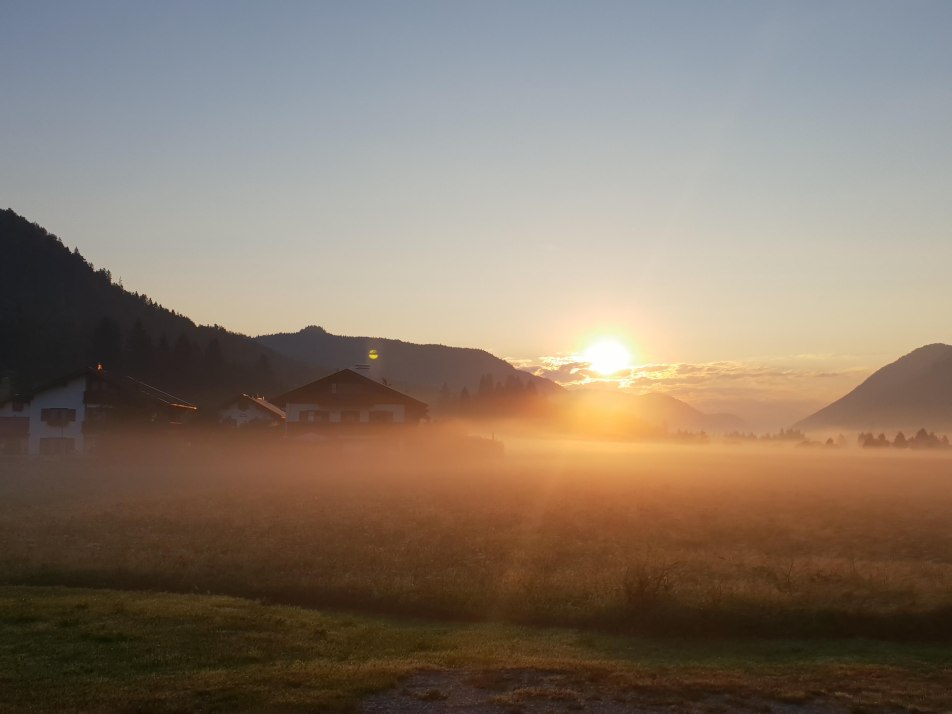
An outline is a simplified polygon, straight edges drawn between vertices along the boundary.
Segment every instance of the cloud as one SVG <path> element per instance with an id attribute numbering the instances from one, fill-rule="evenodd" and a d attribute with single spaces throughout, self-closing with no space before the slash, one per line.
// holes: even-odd
<path id="1" fill-rule="evenodd" d="M 768 361 L 722 361 L 703 363 L 652 363 L 635 366 L 619 374 L 605 377 L 591 370 L 590 365 L 575 356 L 557 355 L 525 360 L 509 360 L 519 368 L 552 380 L 570 389 L 599 387 L 619 389 L 636 393 L 660 392 L 679 398 L 705 411 L 733 411 L 741 416 L 762 411 L 788 412 L 791 420 L 800 418 L 848 392 L 863 380 L 872 370 L 832 356 L 800 355 L 788 358 L 785 364 L 775 357 Z M 845 363 L 831 369 L 831 363 Z"/>

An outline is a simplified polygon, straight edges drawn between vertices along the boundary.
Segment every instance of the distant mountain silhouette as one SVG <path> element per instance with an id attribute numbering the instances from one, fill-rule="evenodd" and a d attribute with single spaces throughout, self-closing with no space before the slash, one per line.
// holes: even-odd
<path id="1" fill-rule="evenodd" d="M 313 376 L 316 371 L 276 353 L 251 338 L 214 326 L 198 326 L 186 317 L 158 305 L 147 296 L 125 290 L 106 269 L 96 270 L 76 249 L 70 250 L 55 236 L 11 210 L 0 210 L 0 399 L 14 392 L 25 393 L 38 384 L 75 369 L 100 363 L 115 371 L 124 372 L 194 402 L 213 401 L 235 392 L 280 390 Z"/>
<path id="2" fill-rule="evenodd" d="M 345 367 L 368 364 L 374 378 L 382 378 L 434 404 L 444 391 L 460 392 L 464 387 L 475 393 L 483 378 L 502 385 L 534 383 L 534 392 L 547 395 L 564 391 L 553 382 L 521 371 L 483 350 L 407 343 L 396 339 L 334 336 L 316 326 L 292 334 L 267 335 L 256 339 L 215 326 L 201 326 L 139 294 L 126 290 L 105 268 L 95 269 L 81 254 L 38 225 L 9 210 L 0 210 L 0 400 L 15 393 L 28 393 L 32 387 L 80 367 L 102 363 L 111 370 L 128 374 L 199 404 L 209 404 L 236 393 L 252 391 L 265 394 L 280 392 Z M 371 349 L 377 350 L 377 360 L 369 359 Z"/>
<path id="3" fill-rule="evenodd" d="M 651 393 L 640 395 L 632 395 L 621 391 L 580 390 L 572 393 L 572 400 L 588 414 L 605 416 L 618 421 L 632 420 L 657 427 L 668 432 L 683 431 L 694 432 L 727 433 L 746 429 L 747 425 L 741 418 L 731 414 L 706 414 L 678 399 L 662 393 Z"/>
<path id="4" fill-rule="evenodd" d="M 930 429 L 947 429 L 952 426 L 952 346 L 944 344 L 931 344 L 917 349 L 877 371 L 845 396 L 794 425 L 803 431 L 824 429 L 881 430 L 891 429 L 914 430 L 923 427 Z"/>
<path id="5" fill-rule="evenodd" d="M 385 379 L 396 387 L 422 398 L 432 399 L 444 386 L 453 393 L 466 389 L 475 394 L 485 376 L 490 374 L 494 383 L 504 384 L 514 376 L 524 383 L 532 382 L 541 394 L 562 393 L 562 388 L 549 380 L 518 370 L 507 362 L 481 349 L 455 347 L 433 344 L 417 344 L 387 338 L 343 336 L 331 334 L 319 326 L 309 326 L 297 332 L 265 335 L 256 338 L 259 343 L 277 352 L 306 364 L 336 369 L 368 365 L 371 377 Z"/>
<path id="6" fill-rule="evenodd" d="M 746 429 L 746 423 L 738 416 L 726 413 L 710 414 L 704 413 L 684 402 L 671 396 L 659 393 L 650 393 L 633 397 L 643 418 L 668 425 L 668 429 L 691 431 L 705 431 L 715 433 L 723 433 Z"/>

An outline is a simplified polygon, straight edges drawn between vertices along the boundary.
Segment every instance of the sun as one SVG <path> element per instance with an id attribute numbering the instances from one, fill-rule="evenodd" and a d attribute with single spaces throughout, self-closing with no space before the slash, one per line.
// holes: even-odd
<path id="1" fill-rule="evenodd" d="M 614 339 L 604 339 L 589 346 L 581 355 L 582 360 L 589 363 L 592 370 L 604 376 L 614 374 L 631 366 L 631 355 L 628 349 L 618 341 Z"/>

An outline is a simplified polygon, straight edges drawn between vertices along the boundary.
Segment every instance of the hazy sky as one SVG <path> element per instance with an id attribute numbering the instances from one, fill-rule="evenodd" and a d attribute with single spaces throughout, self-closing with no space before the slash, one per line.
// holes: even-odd
<path id="1" fill-rule="evenodd" d="M 0 2 L 0 202 L 48 228 L 134 289 L 197 320 L 255 334 L 319 324 L 334 332 L 483 347 L 503 356 L 528 358 L 576 351 L 598 331 L 623 335 L 642 361 L 703 363 L 819 356 L 876 366 L 924 343 L 952 340 L 949 308 L 952 249 L 952 1 L 602 2 L 237 2 Z"/>

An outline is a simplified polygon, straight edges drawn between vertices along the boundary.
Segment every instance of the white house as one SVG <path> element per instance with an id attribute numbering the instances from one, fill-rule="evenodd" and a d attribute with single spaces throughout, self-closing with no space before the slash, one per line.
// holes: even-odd
<path id="1" fill-rule="evenodd" d="M 241 394 L 227 402 L 216 411 L 219 424 L 236 428 L 253 427 L 283 427 L 285 420 L 285 412 L 279 407 L 260 396 L 254 396 L 246 394 Z"/>
<path id="2" fill-rule="evenodd" d="M 425 417 L 428 409 L 426 404 L 352 370 L 345 369 L 276 397 L 271 401 L 285 410 L 288 435 L 310 432 L 332 432 L 347 428 L 361 430 L 371 427 L 389 428 L 394 425 L 405 425 L 416 424 Z"/>
<path id="3" fill-rule="evenodd" d="M 45 454 L 83 453 L 99 434 L 118 427 L 152 427 L 179 423 L 197 407 L 128 376 L 117 375 L 102 369 L 87 368 L 64 376 L 39 388 L 23 403 L 8 402 L 0 405 L 0 414 L 11 436 L 26 430 L 26 450 L 30 455 Z"/>

